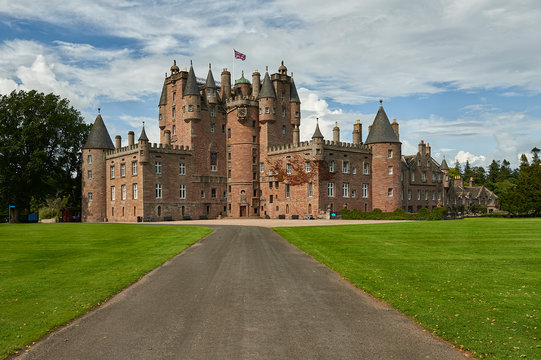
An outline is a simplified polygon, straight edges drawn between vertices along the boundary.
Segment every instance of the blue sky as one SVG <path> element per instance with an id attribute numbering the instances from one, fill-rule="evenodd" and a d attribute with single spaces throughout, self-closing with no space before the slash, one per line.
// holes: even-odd
<path id="1" fill-rule="evenodd" d="M 414 154 L 420 140 L 430 143 L 434 157 L 440 162 L 444 155 L 449 163 L 470 161 L 474 165 L 486 166 L 493 159 L 507 159 L 516 167 L 521 153 L 529 153 L 534 146 L 541 147 L 541 49 L 538 38 L 541 33 L 541 4 L 537 1 L 464 0 L 444 1 L 357 0 L 332 2 L 315 0 L 241 1 L 64 1 L 50 0 L 46 2 L 0 0 L 0 93 L 5 94 L 18 89 L 54 92 L 68 99 L 92 123 L 99 106 L 111 136 L 120 135 L 126 140 L 128 130 L 139 131 L 144 120 L 151 141 L 158 142 L 157 107 L 164 76 L 175 58 L 180 68 L 187 67 L 192 59 L 197 76 L 205 77 L 210 61 L 217 81 L 223 67 L 233 71 L 236 79 L 243 69 L 249 78 L 254 70 L 275 72 L 282 59 L 294 76 L 302 103 L 301 137 L 307 139 L 312 135 L 317 116 L 324 136 L 330 138 L 335 121 L 342 128 L 342 140 L 350 141 L 353 122 L 361 119 L 364 139 L 382 98 L 389 119 L 396 118 L 400 125 L 403 154 Z M 233 60 L 233 48 L 247 54 L 246 61 Z"/>

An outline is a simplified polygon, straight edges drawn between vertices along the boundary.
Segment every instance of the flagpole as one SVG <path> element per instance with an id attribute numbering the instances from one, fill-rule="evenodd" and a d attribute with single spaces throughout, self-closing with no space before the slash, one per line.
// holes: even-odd
<path id="1" fill-rule="evenodd" d="M 236 50 L 234 49 L 233 67 L 233 71 L 232 75 L 233 83 L 234 85 L 235 75 L 235 52 Z"/>

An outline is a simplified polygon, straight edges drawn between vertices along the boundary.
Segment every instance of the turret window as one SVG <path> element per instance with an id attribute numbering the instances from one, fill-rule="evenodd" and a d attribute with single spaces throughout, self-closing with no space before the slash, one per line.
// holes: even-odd
<path id="1" fill-rule="evenodd" d="M 193 105 L 188 105 L 188 112 L 193 112 Z"/>
<path id="2" fill-rule="evenodd" d="M 176 101 L 176 92 L 173 92 L 173 101 Z"/>
<path id="3" fill-rule="evenodd" d="M 92 192 L 90 192 L 86 195 L 88 196 L 88 201 L 91 202 L 93 198 L 93 196 Z"/>
<path id="4" fill-rule="evenodd" d="M 285 119 L 286 115 L 286 109 L 284 108 L 282 108 L 282 117 L 284 117 Z"/>
<path id="5" fill-rule="evenodd" d="M 265 114 L 270 114 L 270 108 L 269 107 L 265 107 Z"/>
<path id="6" fill-rule="evenodd" d="M 88 170 L 88 178 L 89 180 L 92 179 L 92 170 Z"/>
<path id="7" fill-rule="evenodd" d="M 88 155 L 87 158 L 87 162 L 88 164 L 92 164 L 92 155 Z"/>
<path id="8" fill-rule="evenodd" d="M 306 161 L 305 164 L 305 172 L 309 173 L 310 171 L 311 173 L 311 165 L 309 161 Z"/>
<path id="9" fill-rule="evenodd" d="M 389 197 L 393 197 L 393 189 L 392 188 L 388 188 L 388 195 Z"/>
<path id="10" fill-rule="evenodd" d="M 298 118 L 300 117 L 300 115 L 298 111 L 295 112 L 295 117 Z"/>
<path id="11" fill-rule="evenodd" d="M 285 194 L 286 198 L 289 198 L 290 196 L 290 184 L 286 184 L 285 187 Z"/>
<path id="12" fill-rule="evenodd" d="M 307 184 L 308 186 L 308 197 L 312 197 L 313 195 L 313 186 L 312 182 L 311 182 Z"/>
<path id="13" fill-rule="evenodd" d="M 210 109 L 210 115 L 211 117 L 215 117 L 215 109 L 216 108 L 212 107 Z"/>
<path id="14" fill-rule="evenodd" d="M 286 172 L 289 176 L 292 172 L 292 168 L 291 164 L 287 163 L 289 164 L 286 164 Z"/>
<path id="15" fill-rule="evenodd" d="M 393 166 L 388 166 L 388 174 L 391 175 L 393 174 Z"/>
<path id="16" fill-rule="evenodd" d="M 388 158 L 392 158 L 393 156 L 393 150 L 389 149 L 388 152 Z"/>
<path id="17" fill-rule="evenodd" d="M 200 105 L 197 105 L 197 112 L 200 112 Z"/>
<path id="18" fill-rule="evenodd" d="M 174 106 L 172 108 L 172 117 L 175 118 L 176 112 L 176 110 Z"/>

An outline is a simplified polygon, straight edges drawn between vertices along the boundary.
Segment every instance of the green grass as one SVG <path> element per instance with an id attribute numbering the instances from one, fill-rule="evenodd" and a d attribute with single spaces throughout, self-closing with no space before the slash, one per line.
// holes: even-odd
<path id="1" fill-rule="evenodd" d="M 113 224 L 2 224 L 0 231 L 0 359 L 39 338 L 55 328 L 86 312 L 186 248 L 213 230 L 206 228 L 196 227 L 127 225 Z"/>
<path id="2" fill-rule="evenodd" d="M 293 244 L 339 273 L 360 288 L 388 303 L 399 311 L 413 318 L 426 329 L 460 347 L 471 351 L 478 358 L 516 358 L 541 359 L 539 308 L 541 284 L 541 219 L 469 219 L 456 221 L 418 222 L 324 227 L 274 228 L 274 230 Z"/>

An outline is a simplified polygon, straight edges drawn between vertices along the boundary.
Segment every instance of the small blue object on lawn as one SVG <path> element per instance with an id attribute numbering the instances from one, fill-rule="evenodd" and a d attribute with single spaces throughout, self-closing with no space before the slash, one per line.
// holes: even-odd
<path id="1" fill-rule="evenodd" d="M 16 207 L 12 205 L 9 205 L 8 216 L 8 223 L 11 223 L 11 209 L 13 209 Z"/>

